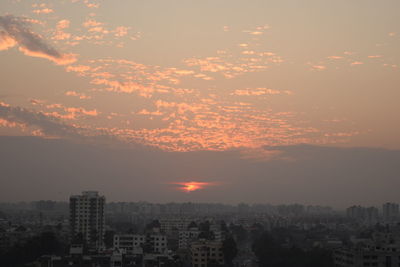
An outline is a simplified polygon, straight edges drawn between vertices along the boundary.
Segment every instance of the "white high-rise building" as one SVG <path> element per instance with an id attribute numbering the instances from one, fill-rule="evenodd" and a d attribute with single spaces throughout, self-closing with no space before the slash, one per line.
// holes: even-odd
<path id="1" fill-rule="evenodd" d="M 103 244 L 105 229 L 105 197 L 100 195 L 95 191 L 85 191 L 80 195 L 74 195 L 70 197 L 70 218 L 71 236 L 72 240 L 81 239 L 91 248 L 101 248 Z"/>

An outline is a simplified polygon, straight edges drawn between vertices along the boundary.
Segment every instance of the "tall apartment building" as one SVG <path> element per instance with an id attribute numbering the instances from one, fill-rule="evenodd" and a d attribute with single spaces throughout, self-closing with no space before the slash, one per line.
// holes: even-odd
<path id="1" fill-rule="evenodd" d="M 384 203 L 382 209 L 383 207 L 383 220 L 386 222 L 396 222 L 399 218 L 399 205 L 395 203 Z"/>
<path id="2" fill-rule="evenodd" d="M 101 248 L 103 244 L 105 229 L 105 197 L 100 195 L 95 191 L 85 191 L 80 195 L 74 195 L 70 197 L 70 216 L 71 238 L 73 240 L 80 236 L 87 245 L 91 248 Z"/>

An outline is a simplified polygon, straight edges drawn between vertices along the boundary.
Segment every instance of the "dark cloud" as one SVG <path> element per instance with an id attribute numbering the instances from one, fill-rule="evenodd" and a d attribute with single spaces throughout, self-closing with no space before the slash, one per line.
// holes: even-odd
<path id="1" fill-rule="evenodd" d="M 0 16 L 0 27 L 4 30 L 0 32 L 0 48 L 7 49 L 17 44 L 20 46 L 20 50 L 27 55 L 37 57 L 45 58 L 50 60 L 58 64 L 67 64 L 72 63 L 76 60 L 76 56 L 71 54 L 65 54 L 61 53 L 51 46 L 45 42 L 41 36 L 33 32 L 31 29 L 29 21 L 25 19 L 20 17 L 16 17 L 12 15 L 7 15 L 3 16 Z"/>
<path id="2" fill-rule="evenodd" d="M 0 117 L 10 122 L 25 125 L 34 129 L 39 129 L 46 137 L 57 137 L 79 142 L 106 144 L 120 145 L 120 142 L 111 136 L 104 132 L 94 131 L 83 127 L 79 128 L 65 123 L 56 118 L 51 117 L 39 112 L 32 111 L 24 108 L 5 105 L 0 103 Z"/>

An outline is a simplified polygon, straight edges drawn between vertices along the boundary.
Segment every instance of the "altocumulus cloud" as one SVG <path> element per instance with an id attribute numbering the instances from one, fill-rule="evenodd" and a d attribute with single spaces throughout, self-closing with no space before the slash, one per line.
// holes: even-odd
<path id="1" fill-rule="evenodd" d="M 76 55 L 72 54 L 65 54 L 61 53 L 54 48 L 47 44 L 39 34 L 32 32 L 29 21 L 23 18 L 10 15 L 3 16 L 0 16 L 0 50 L 5 50 L 19 44 L 19 50 L 29 56 L 38 57 L 47 59 L 59 65 L 64 65 L 72 63 L 76 61 Z"/>

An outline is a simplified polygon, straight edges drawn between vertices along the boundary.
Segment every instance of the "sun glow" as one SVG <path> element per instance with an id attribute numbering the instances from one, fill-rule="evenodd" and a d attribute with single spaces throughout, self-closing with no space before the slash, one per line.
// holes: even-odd
<path id="1" fill-rule="evenodd" d="M 206 182 L 197 182 L 191 181 L 193 182 L 189 182 L 173 183 L 179 186 L 179 188 L 178 189 L 187 193 L 203 189 L 211 185 L 212 185 L 212 183 Z"/>

